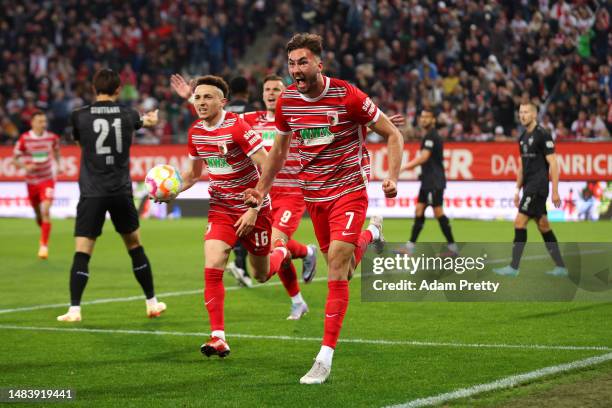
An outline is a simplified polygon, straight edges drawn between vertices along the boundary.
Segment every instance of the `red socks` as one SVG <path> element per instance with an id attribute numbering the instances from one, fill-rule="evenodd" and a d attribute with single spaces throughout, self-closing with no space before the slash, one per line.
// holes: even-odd
<path id="1" fill-rule="evenodd" d="M 373 237 L 371 232 L 366 229 L 361 232 L 354 254 L 355 254 L 356 263 L 355 266 L 357 266 L 360 262 L 364 253 L 367 249 L 368 245 L 373 241 Z"/>
<path id="2" fill-rule="evenodd" d="M 278 274 L 281 281 L 286 290 L 290 297 L 297 295 L 300 291 L 296 270 L 292 262 L 290 262 L 288 267 L 281 268 Z"/>
<path id="3" fill-rule="evenodd" d="M 270 266 L 266 281 L 279 272 L 282 266 L 282 262 L 284 261 L 285 256 L 282 250 L 276 248 L 271 251 L 269 258 Z"/>
<path id="4" fill-rule="evenodd" d="M 308 251 L 307 246 L 295 240 L 291 239 L 292 240 L 289 240 L 286 246 L 289 251 L 291 252 L 292 256 L 293 259 L 298 258 L 305 258 L 307 255 Z"/>
<path id="5" fill-rule="evenodd" d="M 225 291 L 223 283 L 223 275 L 224 271 L 221 269 L 205 268 L 205 286 L 204 295 L 205 303 L 209 316 L 211 331 L 220 330 L 224 330 L 224 303 Z"/>
<path id="6" fill-rule="evenodd" d="M 40 241 L 41 245 L 47 246 L 48 244 L 49 237 L 51 228 L 51 223 L 49 222 L 42 222 L 41 225 L 41 236 Z"/>
<path id="7" fill-rule="evenodd" d="M 348 280 L 343 280 L 341 281 L 328 281 L 328 295 L 325 310 L 324 335 L 322 345 L 335 348 L 340 332 L 345 314 L 348 306 L 349 297 Z"/>

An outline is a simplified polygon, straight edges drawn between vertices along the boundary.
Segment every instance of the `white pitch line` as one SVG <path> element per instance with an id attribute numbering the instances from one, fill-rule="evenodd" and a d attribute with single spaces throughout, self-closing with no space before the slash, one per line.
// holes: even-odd
<path id="1" fill-rule="evenodd" d="M 551 375 L 588 367 L 606 362 L 612 360 L 612 352 L 602 355 L 555 366 L 551 366 L 521 374 L 514 375 L 494 381 L 456 390 L 451 392 L 425 398 L 416 399 L 405 403 L 391 406 L 386 408 L 415 408 L 424 407 L 442 404 L 449 401 L 472 396 L 482 393 L 513 387 L 520 384 Z"/>
<path id="2" fill-rule="evenodd" d="M 59 303 L 55 304 L 38 305 L 16 308 L 4 309 L 0 309 L 0 314 L 16 313 L 17 312 L 50 309 L 71 306 L 67 303 Z M 137 300 L 143 300 L 146 298 L 142 295 L 141 295 L 127 297 L 99 299 L 81 302 L 81 305 L 89 305 L 120 302 L 127 302 Z M 162 293 L 155 295 L 162 300 L 169 297 L 174 297 L 195 294 L 199 294 L 203 293 L 203 287 L 202 289 L 183 291 Z M 271 286 L 278 286 L 283 283 L 280 281 L 276 281 L 263 284 L 257 285 L 249 289 L 263 288 Z M 229 286 L 224 289 L 230 291 L 241 289 L 241 286 Z M 319 277 L 314 279 L 310 282 L 315 282 L 327 280 L 327 277 Z M 358 274 L 354 276 L 360 276 Z"/>
<path id="3" fill-rule="evenodd" d="M 551 350 L 592 351 L 611 351 L 612 347 L 602 346 L 584 346 L 525 344 L 491 344 L 469 343 L 435 342 L 431 342 L 400 340 L 358 339 L 338 339 L 341 343 L 364 344 L 398 346 L 439 347 L 462 348 L 488 348 L 511 349 L 527 350 L 528 349 Z M 102 333 L 111 334 L 154 335 L 185 336 L 190 336 L 207 337 L 209 332 L 181 332 L 175 331 L 111 329 L 80 328 L 78 327 L 40 327 L 34 326 L 0 325 L 0 329 L 13 330 L 67 332 Z M 314 337 L 297 337 L 277 335 L 262 335 L 230 333 L 228 337 L 264 340 L 300 341 L 313 342 L 320 342 L 322 338 Z"/>

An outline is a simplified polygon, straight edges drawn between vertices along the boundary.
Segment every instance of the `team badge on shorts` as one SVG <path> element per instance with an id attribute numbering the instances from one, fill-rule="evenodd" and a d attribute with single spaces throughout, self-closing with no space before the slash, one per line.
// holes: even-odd
<path id="1" fill-rule="evenodd" d="M 334 111 L 332 112 L 327 112 L 327 116 L 328 122 L 330 125 L 331 126 L 335 126 L 339 123 L 338 112 Z"/>

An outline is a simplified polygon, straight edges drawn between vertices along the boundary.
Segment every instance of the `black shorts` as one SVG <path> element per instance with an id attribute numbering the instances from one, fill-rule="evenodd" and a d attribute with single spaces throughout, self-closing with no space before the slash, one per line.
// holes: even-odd
<path id="1" fill-rule="evenodd" d="M 111 220 L 117 232 L 121 234 L 127 234 L 133 232 L 139 228 L 139 220 L 138 213 L 134 205 L 133 197 L 130 195 L 118 195 L 120 196 L 98 197 L 81 197 L 78 203 L 74 235 L 84 237 L 95 238 L 101 235 L 107 210 L 110 214 Z"/>
<path id="2" fill-rule="evenodd" d="M 418 203 L 422 203 L 428 205 L 426 206 L 438 207 L 443 205 L 443 199 L 444 189 L 424 189 L 420 188 L 418 198 Z"/>
<path id="3" fill-rule="evenodd" d="M 547 196 L 535 193 L 529 194 L 523 194 L 523 195 L 519 204 L 519 212 L 529 217 L 538 219 L 542 216 L 547 214 L 546 206 L 546 202 Z"/>

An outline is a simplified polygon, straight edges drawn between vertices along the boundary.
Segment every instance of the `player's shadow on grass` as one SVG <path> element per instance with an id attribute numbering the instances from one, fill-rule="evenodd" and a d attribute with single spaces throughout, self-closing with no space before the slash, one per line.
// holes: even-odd
<path id="1" fill-rule="evenodd" d="M 588 310 L 599 308 L 612 306 L 612 302 L 603 302 L 601 303 L 591 304 L 572 308 L 554 311 L 538 313 L 519 317 L 517 319 L 521 320 L 544 318 L 561 315 Z"/>

